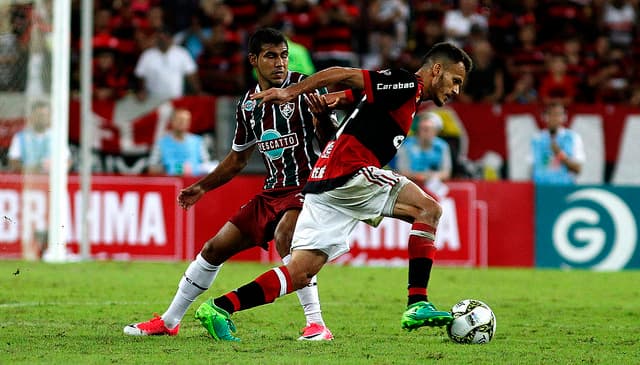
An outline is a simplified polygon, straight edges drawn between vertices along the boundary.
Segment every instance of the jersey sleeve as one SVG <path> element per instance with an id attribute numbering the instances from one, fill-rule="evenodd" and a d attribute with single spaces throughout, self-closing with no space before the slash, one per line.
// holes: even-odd
<path id="1" fill-rule="evenodd" d="M 232 144 L 232 150 L 238 152 L 243 151 L 257 143 L 251 128 L 250 121 L 251 115 L 251 111 L 245 111 L 243 106 L 244 102 L 241 100 L 238 104 L 236 110 L 236 128 Z"/>
<path id="2" fill-rule="evenodd" d="M 399 69 L 389 69 L 380 71 L 373 71 L 363 70 L 363 74 L 365 87 L 365 93 L 369 103 L 377 102 L 377 104 L 390 110 L 396 109 L 411 99 L 415 99 L 417 96 L 419 82 L 415 75 L 405 70 Z"/>

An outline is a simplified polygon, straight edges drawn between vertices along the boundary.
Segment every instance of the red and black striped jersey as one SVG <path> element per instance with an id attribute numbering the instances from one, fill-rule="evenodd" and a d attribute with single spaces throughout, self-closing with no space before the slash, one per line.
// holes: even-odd
<path id="1" fill-rule="evenodd" d="M 261 91 L 258 84 L 254 89 L 249 90 L 238 103 L 236 113 L 237 124 L 232 147 L 233 151 L 242 151 L 255 145 L 260 153 L 268 172 L 263 189 L 268 190 L 278 188 L 294 186 L 303 186 L 307 180 L 311 170 L 319 155 L 320 149 L 313 125 L 313 117 L 307 106 L 303 94 L 289 102 L 282 104 L 265 103 L 258 106 L 259 100 L 249 100 L 250 95 Z M 306 76 L 296 72 L 290 72 L 282 87 L 286 87 L 302 80 Z"/>
<path id="2" fill-rule="evenodd" d="M 401 69 L 375 71 L 363 70 L 365 88 L 364 94 L 356 108 L 342 125 L 336 134 L 337 138 L 329 142 L 320 156 L 303 191 L 313 193 L 330 190 L 343 184 L 361 168 L 367 166 L 383 167 L 392 159 L 409 131 L 423 90 L 423 84 L 417 75 Z"/>

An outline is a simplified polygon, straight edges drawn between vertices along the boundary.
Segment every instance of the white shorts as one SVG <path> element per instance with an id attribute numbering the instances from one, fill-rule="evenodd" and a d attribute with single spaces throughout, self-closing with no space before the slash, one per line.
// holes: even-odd
<path id="1" fill-rule="evenodd" d="M 393 211 L 399 192 L 410 181 L 405 177 L 391 171 L 369 166 L 358 171 L 356 175 L 338 188 L 317 194 L 306 194 L 302 210 L 298 218 L 292 242 L 291 250 L 319 250 L 327 254 L 330 261 L 349 251 L 348 238 L 358 221 L 364 221 L 375 226 L 380 223 L 383 216 L 392 216 Z"/>

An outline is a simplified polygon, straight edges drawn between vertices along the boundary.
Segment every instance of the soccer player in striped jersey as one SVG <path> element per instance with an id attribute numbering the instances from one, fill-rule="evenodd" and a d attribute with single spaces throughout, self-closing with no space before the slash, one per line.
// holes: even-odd
<path id="1" fill-rule="evenodd" d="M 180 207 L 187 209 L 197 202 L 206 192 L 220 187 L 242 171 L 247 164 L 254 150 L 259 150 L 268 172 L 262 191 L 239 209 L 212 239 L 208 240 L 194 261 L 190 264 L 179 283 L 177 292 L 169 307 L 163 314 L 148 321 L 129 325 L 124 328 L 125 333 L 131 335 L 177 335 L 181 321 L 191 303 L 211 286 L 224 262 L 237 253 L 256 246 L 266 248 L 269 241 L 273 239 L 277 250 L 286 265 L 289 261 L 291 239 L 304 199 L 301 191 L 327 139 L 335 133 L 336 121 L 325 98 L 317 94 L 297 96 L 285 103 L 257 102 L 249 97 L 253 94 L 271 88 L 287 87 L 301 81 L 306 76 L 288 70 L 288 46 L 285 37 L 275 29 L 265 28 L 256 31 L 249 40 L 249 60 L 256 72 L 259 83 L 244 95 L 238 103 L 236 114 L 236 129 L 231 150 L 214 171 L 180 192 L 178 199 Z M 319 341 L 333 339 L 330 330 L 326 327 L 321 314 L 316 277 L 314 277 L 297 292 L 307 321 L 299 339 Z"/>
<path id="2" fill-rule="evenodd" d="M 443 326 L 453 321 L 450 312 L 437 310 L 427 297 L 427 288 L 436 249 L 434 244 L 436 229 L 441 212 L 440 204 L 407 178 L 382 168 L 396 153 L 409 130 L 418 105 L 422 101 L 429 100 L 440 106 L 458 94 L 465 78 L 472 67 L 472 61 L 464 51 L 450 43 L 438 43 L 425 56 L 421 68 L 414 74 L 399 69 L 376 72 L 352 68 L 335 67 L 323 70 L 298 83 L 283 89 L 271 89 L 252 95 L 253 99 L 268 103 L 285 103 L 317 88 L 340 83 L 352 88 L 326 97 L 332 105 L 359 94 L 356 108 L 337 131 L 336 138 L 328 143 L 313 169 L 309 180 L 302 191 L 306 193 L 303 209 L 299 217 L 292 242 L 292 259 L 288 264 L 269 270 L 250 283 L 224 295 L 204 302 L 196 312 L 209 332 L 215 332 L 214 337 L 233 339 L 231 313 L 271 302 L 277 298 L 307 285 L 326 263 L 349 251 L 348 237 L 359 220 L 375 225 L 385 216 L 404 220 L 412 224 L 408 245 L 408 305 L 401 319 L 401 328 L 411 330 L 424 326 Z"/>

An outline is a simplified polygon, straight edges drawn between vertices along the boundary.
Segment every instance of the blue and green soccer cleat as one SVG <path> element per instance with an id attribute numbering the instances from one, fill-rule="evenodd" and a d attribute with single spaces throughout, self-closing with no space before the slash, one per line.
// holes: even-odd
<path id="1" fill-rule="evenodd" d="M 401 324 L 402 328 L 410 331 L 423 326 L 438 327 L 445 326 L 453 320 L 451 313 L 443 311 L 438 311 L 432 303 L 423 301 L 419 301 L 408 306 L 406 311 L 402 314 Z"/>
<path id="2" fill-rule="evenodd" d="M 240 341 L 240 339 L 232 335 L 236 330 L 235 326 L 230 318 L 230 314 L 223 309 L 218 307 L 214 304 L 212 299 L 209 299 L 200 305 L 200 306 L 196 311 L 195 318 L 199 320 L 202 325 L 215 340 L 230 341 Z"/>

